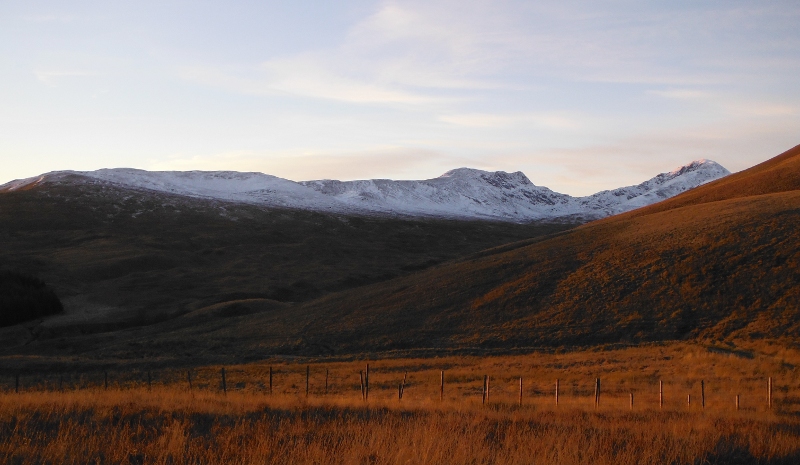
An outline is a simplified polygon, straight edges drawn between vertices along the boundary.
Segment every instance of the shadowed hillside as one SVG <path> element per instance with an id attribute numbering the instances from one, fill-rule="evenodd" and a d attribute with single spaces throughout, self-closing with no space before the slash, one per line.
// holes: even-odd
<path id="1" fill-rule="evenodd" d="M 150 324 L 195 311 L 214 304 L 245 299 L 245 307 L 253 300 L 299 302 L 408 274 L 503 243 L 566 229 L 571 225 L 543 225 L 432 220 L 379 219 L 267 208 L 115 188 L 101 185 L 35 185 L 21 191 L 0 194 L 0 266 L 42 277 L 64 302 L 65 313 L 45 320 L 28 331 L 18 330 L 13 337 L 0 335 L 7 342 L 111 330 Z M 225 315 L 262 311 L 262 305 L 253 309 L 225 311 Z"/>

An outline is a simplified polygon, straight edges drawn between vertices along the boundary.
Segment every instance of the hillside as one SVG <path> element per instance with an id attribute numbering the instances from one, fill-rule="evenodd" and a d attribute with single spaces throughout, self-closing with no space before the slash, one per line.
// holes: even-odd
<path id="1" fill-rule="evenodd" d="M 13 338 L 0 331 L 0 338 L 23 343 L 38 338 L 97 332 L 150 324 L 223 302 L 245 299 L 264 299 L 283 302 L 307 301 L 327 294 L 401 276 L 496 245 L 566 229 L 570 224 L 517 224 L 505 222 L 468 222 L 429 219 L 415 220 L 334 215 L 144 192 L 136 192 L 109 185 L 79 184 L 42 184 L 0 195 L 0 270 L 13 270 L 37 276 L 49 284 L 64 304 L 64 314 L 41 321 Z"/>
<path id="2" fill-rule="evenodd" d="M 341 293 L 305 305 L 306 325 L 302 330 L 310 339 L 351 341 L 351 346 L 365 347 L 458 346 L 492 346 L 584 345 L 608 342 L 700 338 L 785 338 L 796 341 L 800 334 L 800 235 L 800 148 L 796 147 L 772 160 L 661 203 L 623 215 L 592 223 L 545 240 L 506 246 L 459 263 L 438 268 L 356 293 Z"/>
<path id="3" fill-rule="evenodd" d="M 406 277 L 352 291 L 329 295 L 292 310 L 291 321 L 281 312 L 245 318 L 236 324 L 210 332 L 209 336 L 222 340 L 235 332 L 245 345 L 279 353 L 344 352 L 420 348 L 554 346 L 699 338 L 717 340 L 772 338 L 796 343 L 800 335 L 800 187 L 800 150 L 795 148 L 770 161 L 646 209 L 589 224 L 549 237 L 498 247 L 457 263 L 446 264 Z M 194 330 L 186 327 L 174 333 L 190 337 Z M 173 335 L 154 338 L 165 342 Z"/>

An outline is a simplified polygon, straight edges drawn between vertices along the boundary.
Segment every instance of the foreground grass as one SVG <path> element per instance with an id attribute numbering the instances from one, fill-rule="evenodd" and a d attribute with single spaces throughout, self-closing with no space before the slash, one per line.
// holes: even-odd
<path id="1" fill-rule="evenodd" d="M 356 463 L 540 464 L 741 463 L 800 463 L 800 380 L 795 368 L 800 358 L 797 350 L 768 346 L 753 348 L 706 346 L 684 343 L 620 349 L 494 357 L 456 357 L 371 360 L 369 402 L 361 400 L 359 371 L 365 368 L 364 361 L 269 362 L 226 367 L 227 395 L 221 392 L 220 366 L 195 367 L 190 391 L 186 370 L 154 371 L 151 390 L 140 373 L 110 372 L 109 389 L 103 389 L 103 376 L 90 373 L 66 377 L 61 393 L 52 375 L 37 380 L 29 373 L 18 394 L 8 387 L 0 394 L 0 463 L 146 463 L 165 464 L 230 463 Z M 773 409 L 765 403 L 766 379 L 771 375 L 775 380 Z M 492 377 L 490 402 L 483 404 L 481 392 L 484 373 Z M 594 377 L 602 378 L 601 406 L 593 406 Z M 407 387 L 402 401 L 397 398 L 397 383 L 407 374 Z M 664 381 L 664 406 L 659 408 L 658 381 Z M 560 380 L 559 405 L 554 405 L 554 379 Z M 706 406 L 700 406 L 700 381 L 704 381 Z M 269 368 L 273 370 L 273 395 L 268 393 Z M 444 369 L 446 386 L 441 400 L 439 383 Z M 307 366 L 310 374 L 308 398 L 304 393 Z M 519 399 L 519 377 L 524 381 L 522 403 Z M 734 396 L 740 395 L 740 410 L 735 409 Z"/>
<path id="2" fill-rule="evenodd" d="M 478 404 L 449 403 L 408 406 L 378 403 L 368 406 L 341 399 L 312 399 L 232 393 L 226 396 L 208 392 L 192 394 L 182 389 L 89 390 L 65 393 L 3 394 L 0 398 L 0 463 L 302 463 L 386 463 L 498 463 L 629 464 L 658 463 L 797 463 L 800 458 L 800 421 L 758 412 L 734 415 L 721 412 L 600 409 L 593 411 L 574 406 L 543 408 L 497 404 L 484 409 Z"/>

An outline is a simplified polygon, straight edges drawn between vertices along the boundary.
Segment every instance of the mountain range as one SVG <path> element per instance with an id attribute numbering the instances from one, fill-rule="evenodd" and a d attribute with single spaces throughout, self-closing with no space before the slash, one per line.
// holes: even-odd
<path id="1" fill-rule="evenodd" d="M 108 185 L 128 189 L 265 206 L 345 214 L 501 220 L 519 222 L 572 219 L 587 220 L 600 218 L 648 205 L 730 174 L 724 167 L 710 160 L 698 160 L 634 186 L 623 187 L 583 197 L 572 197 L 532 183 L 522 172 L 509 173 L 502 171 L 490 172 L 467 168 L 454 169 L 437 178 L 418 181 L 396 181 L 385 179 L 353 181 L 322 180 L 295 182 L 265 174 L 223 171 L 155 172 L 131 169 L 105 169 L 87 172 L 61 171 L 0 185 L 0 193 L 53 184 L 81 184 Z"/>

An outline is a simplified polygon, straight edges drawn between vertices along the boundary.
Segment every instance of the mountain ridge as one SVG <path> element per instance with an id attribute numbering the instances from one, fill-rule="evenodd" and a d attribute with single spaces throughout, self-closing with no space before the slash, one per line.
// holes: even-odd
<path id="1" fill-rule="evenodd" d="M 56 171 L 25 179 L 12 181 L 0 186 L 0 193 L 28 189 L 55 183 L 106 183 L 131 189 L 267 206 L 359 215 L 430 217 L 461 219 L 485 219 L 520 222 L 574 218 L 586 220 L 598 219 L 651 204 L 730 174 L 724 167 L 710 160 L 697 160 L 666 173 L 662 173 L 640 184 L 599 192 L 585 197 L 572 197 L 535 184 L 522 172 L 486 171 L 470 168 L 453 169 L 436 178 L 416 181 L 377 179 L 349 181 L 317 180 L 296 182 L 263 173 L 226 171 L 174 171 L 154 172 L 127 168 L 105 169 L 87 172 L 71 171 Z"/>

